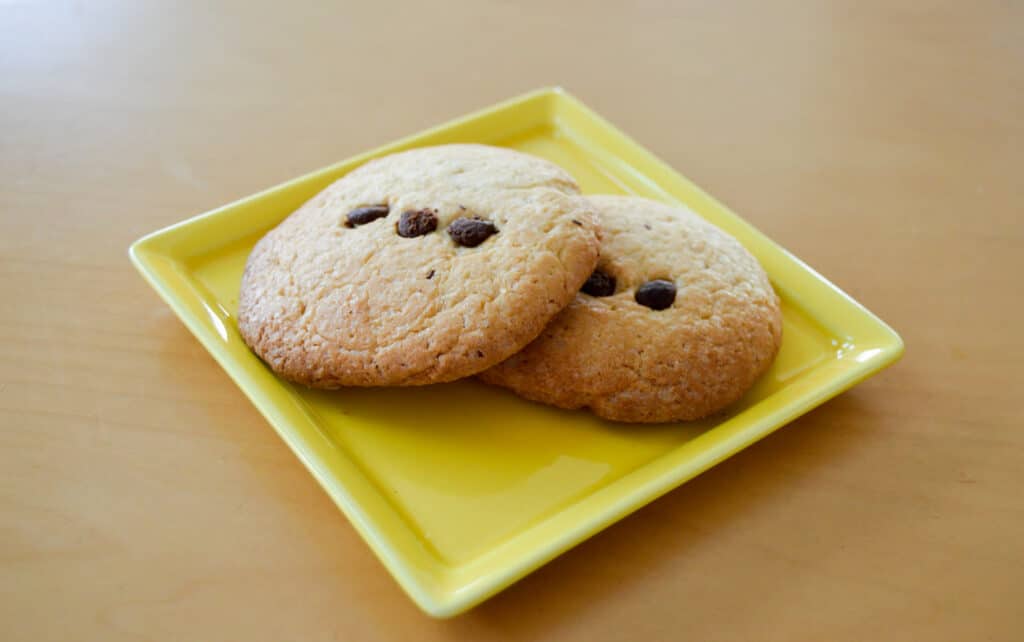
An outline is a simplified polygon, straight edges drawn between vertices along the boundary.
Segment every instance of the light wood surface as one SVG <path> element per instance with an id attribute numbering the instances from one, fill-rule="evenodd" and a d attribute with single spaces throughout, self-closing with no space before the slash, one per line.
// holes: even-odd
<path id="1" fill-rule="evenodd" d="M 1018 327 L 1024 314 L 1024 5 L 1014 2 L 831 2 L 522 3 L 443 0 L 401 3 L 237 4 L 0 2 L 0 640 L 1019 640 L 1024 639 L 1024 340 Z M 888 321 L 908 344 L 904 361 L 606 531 L 463 617 L 431 621 L 412 605 L 309 475 L 226 376 L 129 265 L 125 248 L 140 235 L 292 177 L 529 89 L 560 83 Z"/>

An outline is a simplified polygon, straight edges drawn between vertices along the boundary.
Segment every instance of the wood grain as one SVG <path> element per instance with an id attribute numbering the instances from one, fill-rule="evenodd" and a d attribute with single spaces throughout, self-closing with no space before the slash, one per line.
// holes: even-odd
<path id="1" fill-rule="evenodd" d="M 89 3 L 0 2 L 0 625 L 3 640 L 498 640 L 1019 640 L 1024 589 L 1024 479 L 1022 289 L 1024 230 L 1024 10 L 1016 2 L 720 2 L 511 3 L 440 0 L 428 3 Z M 450 621 L 429 621 L 404 596 L 341 515 L 242 395 L 129 266 L 125 249 L 137 236 L 289 178 L 530 88 L 562 84 L 894 325 L 908 343 L 904 361 L 601 534 L 470 613 Z"/>

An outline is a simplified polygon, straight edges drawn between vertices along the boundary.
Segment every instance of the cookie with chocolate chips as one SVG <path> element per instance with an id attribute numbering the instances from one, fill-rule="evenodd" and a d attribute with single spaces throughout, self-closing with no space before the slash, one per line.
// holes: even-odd
<path id="1" fill-rule="evenodd" d="M 597 196 L 589 198 L 600 214 L 603 236 L 600 261 L 572 303 L 524 350 L 479 376 L 485 381 L 507 387 L 527 398 L 570 409 L 586 407 L 603 418 L 632 422 L 660 422 L 699 419 L 723 409 L 739 399 L 768 368 L 780 347 L 782 322 L 779 300 L 760 264 L 734 238 L 688 210 L 637 197 Z"/>
<path id="2" fill-rule="evenodd" d="M 449 381 L 477 373 L 504 360 L 536 338 L 548 322 L 573 299 L 596 265 L 600 233 L 593 207 L 564 170 L 544 160 L 511 150 L 479 145 L 449 145 L 407 151 L 370 161 L 327 187 L 260 240 L 248 258 L 239 296 L 238 327 L 244 340 L 275 372 L 290 380 L 315 387 L 415 385 Z"/>

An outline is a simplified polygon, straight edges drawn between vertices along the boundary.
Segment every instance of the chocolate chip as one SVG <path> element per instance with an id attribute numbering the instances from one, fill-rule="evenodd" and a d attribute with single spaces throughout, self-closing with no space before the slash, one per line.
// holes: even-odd
<path id="1" fill-rule="evenodd" d="M 460 218 L 453 221 L 448 228 L 448 232 L 452 239 L 459 245 L 466 247 L 475 247 L 479 245 L 492 235 L 499 232 L 493 223 L 477 218 Z"/>
<path id="2" fill-rule="evenodd" d="M 438 222 L 436 214 L 433 210 L 428 208 L 419 210 L 409 210 L 401 214 L 400 219 L 396 225 L 397 233 L 401 236 L 407 238 L 411 238 L 425 235 L 436 230 Z"/>
<path id="3" fill-rule="evenodd" d="M 432 270 L 427 274 L 426 279 L 431 280 L 435 274 L 435 270 L 432 269 Z"/>
<path id="4" fill-rule="evenodd" d="M 671 306 L 675 300 L 676 294 L 676 285 L 670 281 L 658 279 L 645 283 L 638 288 L 635 295 L 635 300 L 640 304 L 655 310 L 662 310 Z"/>
<path id="5" fill-rule="evenodd" d="M 350 228 L 366 224 L 383 217 L 387 216 L 389 212 L 389 205 L 374 205 L 370 206 L 357 208 L 348 213 L 346 219 L 345 226 Z"/>
<path id="6" fill-rule="evenodd" d="M 480 358 L 484 357 L 484 353 L 482 351 L 478 350 L 476 352 L 477 357 Z"/>
<path id="7" fill-rule="evenodd" d="M 572 219 L 571 222 L 576 225 L 578 226 L 582 226 L 582 223 L 579 221 L 575 219 Z"/>
<path id="8" fill-rule="evenodd" d="M 649 225 L 651 224 L 644 223 L 643 226 L 646 230 L 652 230 L 652 227 Z"/>
<path id="9" fill-rule="evenodd" d="M 609 296 L 615 293 L 616 285 L 616 278 L 598 270 L 595 270 L 583 285 L 581 291 L 589 295 L 597 297 L 602 297 Z"/>

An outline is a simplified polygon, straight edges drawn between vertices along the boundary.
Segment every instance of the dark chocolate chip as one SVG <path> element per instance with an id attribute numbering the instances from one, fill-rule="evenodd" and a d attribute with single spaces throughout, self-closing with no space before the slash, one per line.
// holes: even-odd
<path id="1" fill-rule="evenodd" d="M 426 235 L 436 230 L 438 222 L 436 214 L 433 210 L 428 208 L 419 210 L 409 210 L 402 213 L 396 226 L 397 232 L 401 237 L 410 238 Z"/>
<path id="2" fill-rule="evenodd" d="M 466 247 L 475 247 L 479 245 L 492 235 L 499 232 L 493 223 L 477 218 L 458 218 L 451 223 L 448 228 L 448 232 L 452 239 L 459 245 Z"/>
<path id="3" fill-rule="evenodd" d="M 348 213 L 346 219 L 345 226 L 350 228 L 366 224 L 389 215 L 389 205 L 374 205 L 370 206 L 357 208 Z"/>
<path id="4" fill-rule="evenodd" d="M 432 269 L 432 270 L 427 274 L 426 279 L 431 280 L 435 274 L 435 270 Z"/>
<path id="5" fill-rule="evenodd" d="M 635 295 L 635 300 L 640 304 L 655 310 L 662 310 L 671 306 L 675 300 L 676 294 L 676 285 L 670 281 L 658 279 L 645 283 L 638 288 Z"/>
<path id="6" fill-rule="evenodd" d="M 582 226 L 582 223 L 579 221 L 575 219 L 572 219 L 571 222 L 576 225 L 578 226 Z"/>
<path id="7" fill-rule="evenodd" d="M 482 351 L 478 350 L 476 352 L 477 357 L 480 358 L 484 357 L 484 353 Z"/>
<path id="8" fill-rule="evenodd" d="M 596 269 L 583 285 L 581 291 L 589 295 L 597 297 L 602 297 L 609 296 L 615 293 L 616 287 L 616 281 L 615 277 L 607 274 Z"/>

